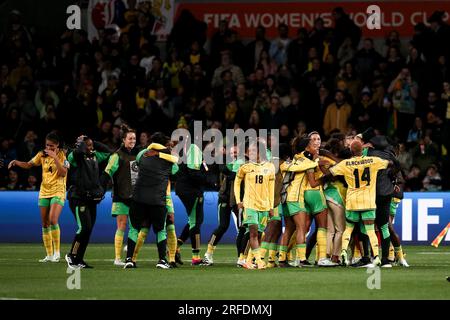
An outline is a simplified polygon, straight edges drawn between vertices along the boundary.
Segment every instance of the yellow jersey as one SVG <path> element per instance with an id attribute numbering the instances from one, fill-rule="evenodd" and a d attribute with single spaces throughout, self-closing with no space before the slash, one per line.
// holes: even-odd
<path id="1" fill-rule="evenodd" d="M 253 163 L 255 162 L 248 162 L 248 163 L 241 165 L 237 173 L 234 183 L 234 193 L 237 203 L 242 202 L 240 197 L 241 193 L 240 189 L 242 180 L 244 180 L 244 195 L 243 204 L 244 208 L 260 211 L 268 211 L 274 208 L 275 168 L 274 164 L 269 162 Z"/>
<path id="2" fill-rule="evenodd" d="M 287 189 L 287 196 L 286 201 L 293 202 L 303 202 L 303 192 L 301 192 L 301 187 L 304 183 L 306 176 L 305 174 L 307 170 L 314 169 L 319 165 L 316 162 L 312 161 L 305 157 L 302 157 L 301 154 L 297 154 L 291 162 L 285 162 L 281 164 L 280 169 L 283 172 L 290 172 L 294 175 L 293 179 L 289 185 Z"/>
<path id="3" fill-rule="evenodd" d="M 306 171 L 314 170 L 314 176 L 316 180 L 320 179 L 323 175 L 323 173 L 320 169 L 318 165 L 319 157 L 315 160 L 311 160 L 304 155 L 304 151 L 299 156 L 305 159 L 306 159 L 311 162 L 317 163 L 317 167 L 309 169 Z M 301 186 L 301 192 L 312 190 L 314 190 L 323 191 L 323 187 L 321 183 L 318 187 L 312 187 L 309 182 L 306 175 Z"/>
<path id="4" fill-rule="evenodd" d="M 376 188 L 377 172 L 388 167 L 389 162 L 378 157 L 372 157 L 363 156 L 359 157 L 354 157 L 344 160 L 329 169 L 332 175 L 343 175 L 348 186 L 346 197 L 346 210 L 353 211 L 364 211 L 376 209 Z"/>
<path id="5" fill-rule="evenodd" d="M 338 180 L 334 180 L 336 181 L 331 181 L 327 182 L 324 186 L 325 191 L 329 189 L 335 189 L 339 194 L 344 202 L 345 204 L 347 188 L 342 181 Z M 336 161 L 328 157 L 324 156 L 320 157 L 330 163 L 324 167 L 329 168 L 332 166 L 336 165 Z"/>
<path id="6" fill-rule="evenodd" d="M 42 152 L 38 152 L 29 162 L 36 166 L 42 166 L 42 181 L 39 194 L 39 198 L 46 198 L 59 197 L 63 200 L 65 200 L 66 190 L 66 183 L 67 175 L 63 177 L 59 176 L 57 170 L 56 164 L 54 159 L 48 156 L 44 157 Z M 57 155 L 59 161 L 63 167 L 68 168 L 70 167 L 69 163 L 66 158 L 64 151 L 60 150 Z"/>

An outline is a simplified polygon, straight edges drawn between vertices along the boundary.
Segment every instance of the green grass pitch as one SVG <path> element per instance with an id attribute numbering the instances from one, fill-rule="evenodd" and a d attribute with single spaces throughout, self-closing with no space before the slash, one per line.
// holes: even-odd
<path id="1" fill-rule="evenodd" d="M 304 268 L 253 270 L 238 269 L 235 265 L 235 248 L 230 245 L 219 245 L 215 255 L 215 265 L 211 267 L 193 267 L 189 265 L 189 244 L 183 248 L 182 255 L 186 263 L 178 269 L 162 270 L 156 269 L 156 249 L 154 245 L 147 244 L 141 252 L 137 269 L 124 269 L 113 266 L 113 244 L 92 244 L 88 248 L 85 260 L 94 266 L 92 270 L 81 270 L 81 290 L 68 290 L 66 284 L 69 275 L 66 264 L 63 260 L 59 263 L 39 263 L 38 259 L 43 257 L 44 251 L 41 244 L 0 244 L 0 299 L 190 299 L 252 299 L 256 300 L 273 299 L 292 299 L 296 300 L 313 299 L 450 299 L 450 283 L 444 279 L 450 275 L 450 246 L 435 248 L 428 246 L 406 247 L 407 259 L 412 266 L 408 269 L 397 267 L 390 269 L 381 269 L 381 289 L 368 290 L 367 285 L 369 275 L 365 269 L 358 269 L 338 267 L 334 268 Z M 62 254 L 68 251 L 68 244 L 62 244 Z"/>

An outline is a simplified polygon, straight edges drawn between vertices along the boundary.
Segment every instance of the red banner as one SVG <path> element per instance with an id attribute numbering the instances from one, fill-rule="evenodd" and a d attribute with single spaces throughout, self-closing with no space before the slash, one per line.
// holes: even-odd
<path id="1" fill-rule="evenodd" d="M 425 22 L 435 10 L 442 10 L 447 12 L 445 19 L 449 19 L 450 11 L 450 1 L 402 1 L 398 0 L 391 2 L 305 2 L 286 2 L 280 3 L 276 2 L 244 3 L 182 3 L 178 5 L 176 18 L 183 9 L 187 9 L 193 13 L 196 18 L 207 23 L 209 36 L 217 29 L 220 21 L 226 19 L 229 23 L 229 27 L 239 32 L 240 36 L 244 38 L 254 37 L 256 26 L 263 25 L 267 30 L 266 34 L 270 38 L 276 37 L 277 33 L 276 27 L 281 23 L 286 23 L 290 28 L 290 35 L 294 36 L 298 28 L 303 27 L 311 29 L 316 18 L 323 17 L 326 26 L 333 26 L 333 20 L 331 12 L 334 7 L 341 6 L 363 30 L 364 36 L 377 37 L 383 37 L 392 30 L 397 30 L 402 37 L 413 35 L 413 26 L 419 22 Z M 368 16 L 367 11 L 368 5 L 378 5 L 381 10 L 381 29 L 368 30 L 367 25 Z"/>

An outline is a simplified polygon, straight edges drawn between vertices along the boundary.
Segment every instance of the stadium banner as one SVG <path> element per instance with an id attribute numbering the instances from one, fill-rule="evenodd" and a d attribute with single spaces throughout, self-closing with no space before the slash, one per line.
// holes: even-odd
<path id="1" fill-rule="evenodd" d="M 404 244 L 430 245 L 433 240 L 445 227 L 450 221 L 450 193 L 406 193 L 405 197 L 398 207 L 394 226 Z M 38 205 L 38 192 L 22 192 L 0 192 L 0 242 L 5 243 L 10 242 L 41 242 L 41 223 Z M 102 243 L 113 243 L 114 236 L 116 229 L 116 221 L 111 216 L 111 194 L 107 193 L 106 198 L 98 205 L 97 220 L 91 238 L 91 242 Z M 217 192 L 204 192 L 204 210 L 205 216 L 201 231 L 202 235 L 202 243 L 205 244 L 218 224 L 217 203 Z M 74 217 L 69 208 L 67 200 L 60 218 L 62 241 L 67 243 L 71 242 L 77 228 Z M 180 233 L 187 221 L 187 214 L 179 198 L 172 193 L 175 211 L 175 218 L 177 234 Z M 229 228 L 221 243 L 234 243 L 237 229 L 233 218 Z M 450 233 L 449 231 L 442 241 L 440 245 L 450 245 Z M 149 241 L 154 241 L 154 236 L 151 231 Z"/>
<path id="2" fill-rule="evenodd" d="M 180 3 L 177 8 L 176 19 L 182 10 L 186 9 L 192 12 L 196 18 L 207 23 L 208 27 L 208 35 L 210 36 L 217 30 L 220 21 L 224 19 L 228 20 L 230 28 L 236 30 L 242 38 L 249 38 L 254 37 L 256 28 L 260 25 L 266 28 L 266 34 L 269 39 L 277 36 L 277 26 L 281 23 L 287 24 L 290 28 L 290 36 L 295 37 L 298 28 L 304 27 L 308 29 L 312 29 L 315 18 L 322 17 L 326 26 L 329 27 L 333 25 L 332 9 L 341 5 L 358 26 L 362 28 L 364 36 L 373 37 L 385 37 L 391 30 L 397 30 L 401 37 L 409 37 L 413 35 L 415 25 L 419 22 L 425 22 L 435 10 L 443 10 L 447 12 L 446 19 L 449 20 L 450 10 L 450 1 L 404 1 L 398 0 L 382 2 L 376 1 L 302 2 L 279 2 L 275 1 L 230 3 L 226 2 L 202 3 L 198 2 Z M 381 10 L 381 29 L 368 30 L 367 25 L 367 9 L 369 5 L 378 5 Z"/>
<path id="3" fill-rule="evenodd" d="M 127 1 L 117 0 L 89 0 L 88 11 L 88 36 L 90 41 L 97 39 L 99 30 L 106 28 L 113 28 L 120 32 L 118 25 L 120 25 L 125 21 L 119 21 L 127 9 Z M 170 33 L 173 26 L 175 7 L 175 0 L 156 0 L 152 2 L 152 13 L 155 18 L 155 22 L 152 30 L 158 41 L 165 41 Z M 138 4 L 145 0 L 137 0 Z"/>

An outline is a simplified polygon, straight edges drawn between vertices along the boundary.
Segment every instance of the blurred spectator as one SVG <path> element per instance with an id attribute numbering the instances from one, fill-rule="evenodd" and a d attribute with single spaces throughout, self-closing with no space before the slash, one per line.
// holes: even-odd
<path id="1" fill-rule="evenodd" d="M 340 47 L 341 45 L 347 37 L 351 39 L 352 45 L 355 49 L 357 47 L 360 41 L 361 36 L 362 32 L 360 28 L 356 26 L 356 25 L 342 7 L 337 7 L 333 9 L 332 14 L 334 21 L 335 28 L 334 29 L 334 37 L 335 37 L 334 41 L 337 47 Z"/>
<path id="2" fill-rule="evenodd" d="M 393 95 L 393 106 L 398 115 L 398 131 L 399 137 L 404 139 L 406 132 L 407 134 L 408 127 L 414 118 L 416 110 L 416 100 L 418 96 L 418 90 L 417 83 L 412 80 L 410 72 L 407 68 L 403 68 L 396 78 L 391 83 L 387 91 Z"/>
<path id="3" fill-rule="evenodd" d="M 363 42 L 363 46 L 355 55 L 355 64 L 356 70 L 361 77 L 361 79 L 364 85 L 369 85 L 372 79 L 373 71 L 381 60 L 381 55 L 375 50 L 374 46 L 373 39 L 369 38 L 365 38 Z"/>
<path id="4" fill-rule="evenodd" d="M 423 123 L 421 118 L 416 116 L 413 127 L 409 130 L 408 136 L 406 142 L 410 144 L 415 144 L 420 140 L 422 139 L 424 135 L 423 128 Z"/>
<path id="5" fill-rule="evenodd" d="M 270 48 L 270 42 L 266 39 L 265 35 L 266 31 L 264 27 L 258 26 L 255 32 L 255 40 L 248 43 L 245 49 L 246 50 L 247 64 L 246 73 L 249 73 L 253 71 L 253 66 L 256 66 L 259 61 L 260 61 L 262 52 L 265 51 L 268 53 Z"/>
<path id="6" fill-rule="evenodd" d="M 211 88 L 216 88 L 224 84 L 223 80 L 221 77 L 224 71 L 230 71 L 232 80 L 234 85 L 243 84 L 245 81 L 242 71 L 238 66 L 234 65 L 231 59 L 230 53 L 222 53 L 221 60 L 221 65 L 214 70 L 213 78 L 211 84 Z"/>
<path id="7" fill-rule="evenodd" d="M 419 191 L 423 188 L 421 176 L 421 172 L 420 168 L 416 165 L 412 165 L 406 177 L 405 182 L 405 191 L 411 192 L 415 191 Z"/>
<path id="8" fill-rule="evenodd" d="M 288 36 L 289 32 L 288 26 L 282 22 L 278 27 L 278 38 L 274 39 L 271 43 L 269 51 L 270 55 L 278 65 L 284 65 L 287 61 L 287 52 L 290 41 L 291 41 Z"/>
<path id="9" fill-rule="evenodd" d="M 324 119 L 323 129 L 326 136 L 329 136 L 333 130 L 337 129 L 343 133 L 347 133 L 349 126 L 349 122 L 352 110 L 352 107 L 346 102 L 344 92 L 338 90 L 335 94 L 335 102 L 331 104 L 327 107 Z"/>
<path id="10" fill-rule="evenodd" d="M 426 136 L 422 139 L 420 139 L 418 144 L 413 150 L 413 162 L 420 168 L 421 172 L 425 172 L 426 169 L 432 164 L 436 163 L 439 157 L 439 148 L 437 144 L 433 142 L 429 136 Z"/>
<path id="11" fill-rule="evenodd" d="M 404 172 L 407 172 L 411 166 L 413 161 L 411 153 L 407 149 L 406 144 L 404 143 L 400 143 L 399 146 L 399 151 L 397 157 L 398 160 L 400 164 L 401 168 Z"/>
<path id="12" fill-rule="evenodd" d="M 442 189 L 442 182 L 441 177 L 436 166 L 432 165 L 427 168 L 425 179 L 424 177 L 423 182 L 423 191 L 428 191 L 432 192 L 441 191 Z"/>
<path id="13" fill-rule="evenodd" d="M 33 175 L 29 175 L 27 179 L 27 183 L 23 189 L 23 190 L 28 191 L 35 191 L 39 190 L 39 187 L 37 182 L 37 178 Z"/>
<path id="14" fill-rule="evenodd" d="M 0 190 L 11 191 L 18 191 L 23 189 L 22 185 L 20 185 L 19 180 L 19 176 L 17 172 L 17 171 L 10 169 L 8 172 L 8 177 L 4 185 Z"/>
<path id="15" fill-rule="evenodd" d="M 137 147 L 138 149 L 142 149 L 147 148 L 150 144 L 150 136 L 151 136 L 149 132 L 144 131 L 143 133 L 142 131 L 139 137 L 139 144 Z"/>

